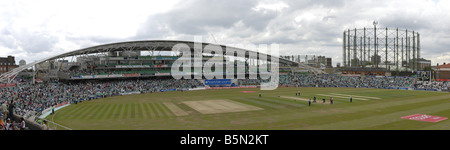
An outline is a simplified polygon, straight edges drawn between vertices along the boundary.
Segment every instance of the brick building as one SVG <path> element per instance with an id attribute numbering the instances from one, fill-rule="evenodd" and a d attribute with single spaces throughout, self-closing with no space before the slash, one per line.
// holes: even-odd
<path id="1" fill-rule="evenodd" d="M 15 57 L 11 56 L 7 56 L 9 57 L 0 57 L 0 74 L 2 74 L 6 72 L 10 71 L 15 68 L 19 67 L 20 66 L 16 65 L 15 61 Z"/>
<path id="2" fill-rule="evenodd" d="M 450 79 L 450 64 L 445 64 L 445 63 L 442 65 L 438 65 L 436 68 L 436 79 Z"/>
<path id="3" fill-rule="evenodd" d="M 418 70 L 422 70 L 426 67 L 431 67 L 431 60 L 427 60 L 423 58 L 421 58 L 417 60 L 418 62 Z"/>

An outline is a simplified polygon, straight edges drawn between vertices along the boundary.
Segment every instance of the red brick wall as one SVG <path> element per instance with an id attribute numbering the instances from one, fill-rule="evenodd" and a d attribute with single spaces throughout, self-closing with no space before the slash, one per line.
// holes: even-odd
<path id="1" fill-rule="evenodd" d="M 436 73 L 437 76 L 435 77 L 438 79 L 450 79 L 450 71 L 438 71 L 440 72 Z"/>

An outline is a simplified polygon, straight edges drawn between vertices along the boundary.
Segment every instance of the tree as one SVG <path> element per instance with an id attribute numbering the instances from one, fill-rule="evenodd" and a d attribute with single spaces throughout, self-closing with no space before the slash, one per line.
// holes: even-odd
<path id="1" fill-rule="evenodd" d="M 427 66 L 422 69 L 425 71 L 435 71 L 429 66 Z"/>

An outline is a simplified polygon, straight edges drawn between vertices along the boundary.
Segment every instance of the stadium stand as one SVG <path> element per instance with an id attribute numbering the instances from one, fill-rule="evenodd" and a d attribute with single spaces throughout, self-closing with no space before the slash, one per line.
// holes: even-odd
<path id="1" fill-rule="evenodd" d="M 417 81 L 414 86 L 415 86 L 416 90 L 435 90 L 446 91 L 450 91 L 450 82 L 446 81 Z"/>
<path id="2" fill-rule="evenodd" d="M 131 93 L 148 93 L 170 91 L 175 91 L 185 89 L 189 89 L 206 86 L 201 80 L 176 80 L 172 78 L 164 77 L 154 77 L 156 78 L 138 79 L 134 78 L 126 79 L 102 80 L 84 80 L 52 81 L 35 84 L 31 84 L 28 82 L 19 82 L 16 86 L 0 88 L 0 104 L 14 105 L 14 114 L 18 115 L 25 118 L 34 118 L 44 110 L 58 104 L 80 102 L 94 99 Z M 367 88 L 400 89 L 409 89 L 439 91 L 449 91 L 450 87 L 450 82 L 442 81 L 418 81 L 413 77 L 366 76 L 343 76 L 328 74 L 296 73 L 298 74 L 288 73 L 280 76 L 279 86 L 300 87 L 344 87 Z M 262 82 L 268 82 L 258 79 L 238 79 L 238 86 L 254 85 L 258 85 Z M 4 116 L 2 121 L 7 122 L 7 116 Z M 94 74 L 101 74 L 97 72 Z"/>
<path id="3" fill-rule="evenodd" d="M 199 86 L 203 86 L 203 83 L 197 80 L 186 80 L 164 79 L 151 79 L 139 80 L 133 79 L 135 80 L 92 80 L 88 81 L 66 82 L 53 81 L 40 84 L 20 83 L 16 86 L 12 87 L 0 88 L 0 104 L 7 103 L 14 106 L 14 114 L 28 118 L 32 118 L 39 114 L 44 110 L 58 104 L 65 103 L 72 103 L 76 101 L 81 102 L 83 101 L 135 92 L 140 93 L 147 93 L 180 90 L 190 88 L 195 88 Z M 4 121 L 8 118 L 4 117 Z"/>

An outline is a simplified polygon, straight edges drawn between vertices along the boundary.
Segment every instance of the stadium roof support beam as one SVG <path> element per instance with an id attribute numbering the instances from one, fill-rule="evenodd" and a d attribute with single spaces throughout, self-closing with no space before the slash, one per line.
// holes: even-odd
<path id="1" fill-rule="evenodd" d="M 112 52 L 127 50 L 140 51 L 145 47 L 150 47 L 155 48 L 152 50 L 165 51 L 172 51 L 172 47 L 177 44 L 185 44 L 192 48 L 191 49 L 193 52 L 194 42 L 190 41 L 183 41 L 161 40 L 147 40 L 145 41 L 131 41 L 99 45 L 81 49 L 68 52 L 44 58 L 19 67 L 0 75 L 0 83 L 10 83 L 14 82 L 15 76 L 22 71 L 28 68 L 34 67 L 35 65 L 46 61 L 53 60 L 66 57 L 83 55 Z M 292 66 L 301 66 L 310 67 L 293 61 L 277 57 L 266 57 L 270 60 L 272 58 L 278 58 L 280 64 Z M 248 52 L 248 55 L 245 57 L 252 56 L 253 54 L 257 54 L 257 52 L 249 50 L 233 47 L 228 47 L 225 45 L 220 45 L 223 49 L 227 48 L 231 48 L 236 51 L 241 51 Z M 205 46 L 211 43 L 200 43 Z M 270 54 L 262 54 L 267 56 Z M 224 55 L 226 55 L 224 50 Z"/>

